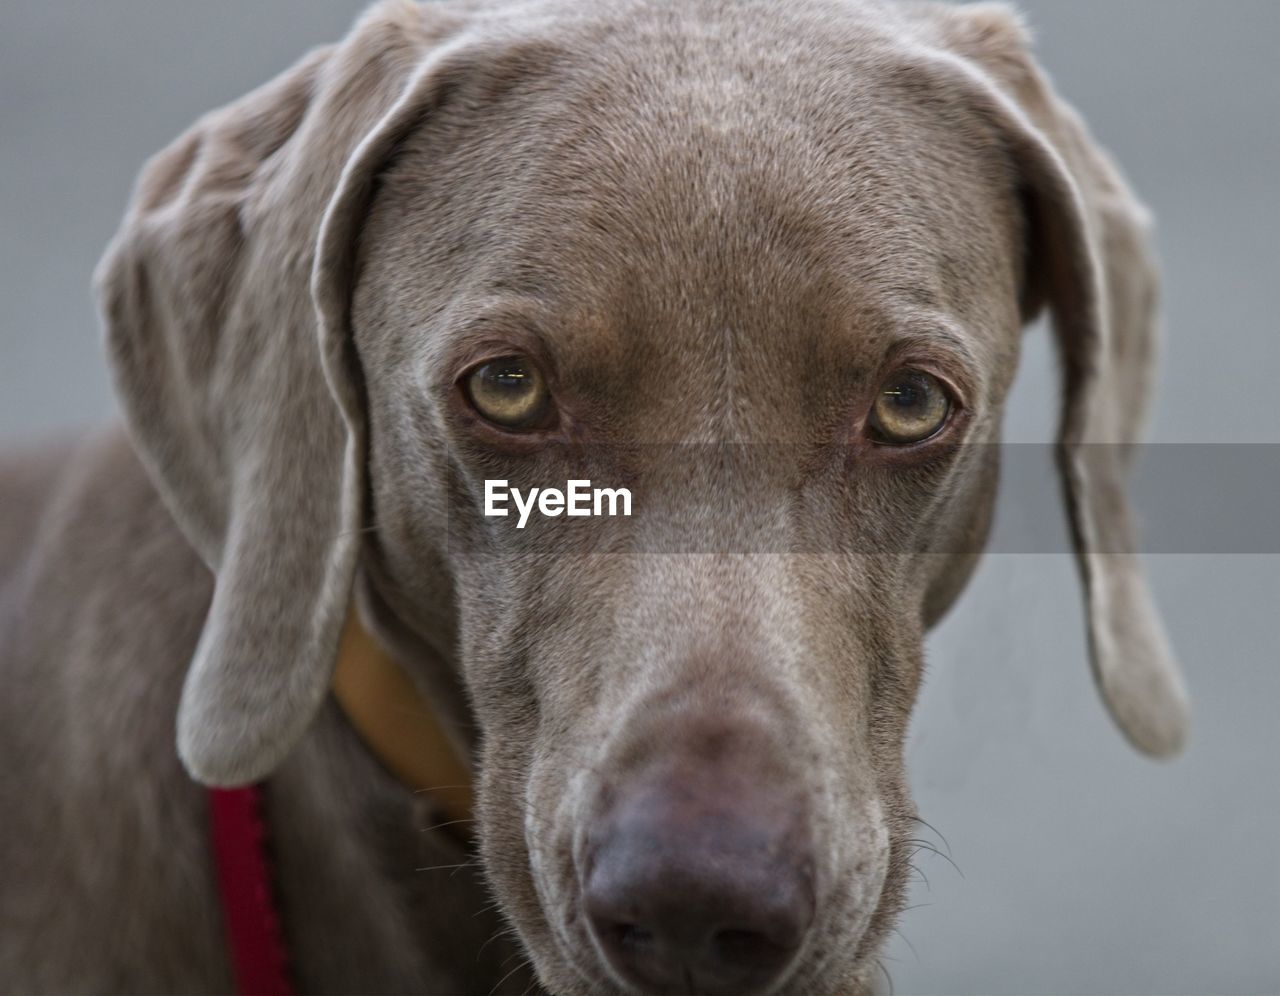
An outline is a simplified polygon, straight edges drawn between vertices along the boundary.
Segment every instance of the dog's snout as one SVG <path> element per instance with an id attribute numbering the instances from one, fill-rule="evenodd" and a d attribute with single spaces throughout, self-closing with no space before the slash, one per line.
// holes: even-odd
<path id="1" fill-rule="evenodd" d="M 814 915 L 813 862 L 804 818 L 791 793 L 706 772 L 701 777 L 685 775 L 624 792 L 599 820 L 587 858 L 583 898 L 589 926 L 608 964 L 627 984 L 645 993 L 747 994 L 767 991 L 785 973 L 800 948 Z"/>

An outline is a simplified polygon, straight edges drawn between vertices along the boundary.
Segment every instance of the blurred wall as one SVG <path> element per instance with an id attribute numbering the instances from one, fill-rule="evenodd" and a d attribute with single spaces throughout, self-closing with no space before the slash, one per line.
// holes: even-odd
<path id="1" fill-rule="evenodd" d="M 1132 755 L 1104 716 L 1088 680 L 1074 567 L 1064 555 L 989 556 L 965 597 L 929 642 L 930 674 L 913 726 L 909 755 L 921 814 L 945 836 L 955 865 L 922 851 L 912 901 L 886 963 L 897 993 L 1220 993 L 1280 991 L 1280 783 L 1279 670 L 1275 621 L 1280 593 L 1280 557 L 1160 555 L 1149 560 L 1196 702 L 1194 740 L 1184 759 L 1160 766 Z M 270 78 L 312 45 L 340 37 L 359 6 L 346 0 L 175 2 L 171 0 L 10 0 L 0 7 L 0 444 L 108 419 L 113 412 L 88 285 L 92 266 L 115 227 L 139 164 L 201 113 Z M 1280 4 L 1270 0 L 1024 0 L 1044 65 L 1118 158 L 1157 216 L 1165 265 L 1168 341 L 1152 433 L 1166 442 L 1280 444 L 1280 339 L 1275 302 L 1280 276 L 1280 70 Z M 1011 440 L 1050 439 L 1057 390 L 1046 335 L 1031 331 L 1007 423 Z"/>

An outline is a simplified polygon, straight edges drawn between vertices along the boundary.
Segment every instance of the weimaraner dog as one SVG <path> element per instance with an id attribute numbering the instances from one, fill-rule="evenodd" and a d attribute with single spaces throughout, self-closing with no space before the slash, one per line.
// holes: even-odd
<path id="1" fill-rule="evenodd" d="M 466 0 L 421 4 L 384 0 L 342 40 L 198 123 L 148 163 L 96 280 L 124 427 L 7 459 L 0 470 L 0 746 L 0 988 L 10 992 L 227 992 L 234 984 L 208 829 L 208 787 L 261 784 L 279 916 L 294 986 L 302 992 L 847 993 L 865 990 L 904 898 L 914 818 L 903 765 L 906 725 L 921 679 L 922 638 L 965 586 L 991 517 L 1002 411 L 1027 321 L 1049 312 L 1064 374 L 1059 470 L 1083 585 L 1094 675 L 1117 725 L 1145 753 L 1171 755 L 1186 737 L 1187 701 L 1133 548 L 1122 445 L 1137 439 L 1151 372 L 1157 300 L 1146 212 L 1032 60 L 1018 17 L 1001 5 L 884 4 L 875 0 Z M 354 721 L 330 693 L 349 619 L 407 678 L 475 780 L 473 831 L 449 833 L 433 784 L 412 792 L 375 748 L 381 720 Z M 587 477 L 628 489 L 632 513 L 571 523 L 540 506 L 523 528 L 487 508 L 492 481 L 527 490 Z M 747 443 L 751 474 L 707 455 Z"/>

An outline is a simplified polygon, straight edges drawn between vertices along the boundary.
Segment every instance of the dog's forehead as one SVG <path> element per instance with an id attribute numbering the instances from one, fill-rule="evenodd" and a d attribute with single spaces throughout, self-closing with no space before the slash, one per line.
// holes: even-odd
<path id="1" fill-rule="evenodd" d="M 1012 169 L 979 121 L 911 72 L 911 55 L 878 25 L 842 16 L 824 33 L 811 15 L 818 5 L 802 4 L 783 17 L 773 4 L 735 11 L 723 4 L 695 3 L 680 17 L 640 16 L 652 7 L 621 7 L 611 16 L 619 30 L 582 44 L 523 42 L 485 51 L 468 67 L 486 101 L 462 100 L 413 137 L 386 179 L 382 204 L 421 252 L 410 258 L 408 279 L 420 284 L 434 266 L 440 292 L 464 303 L 450 313 L 463 324 L 471 302 L 496 302 L 507 317 L 534 301 L 529 317 L 565 369 L 625 368 L 626 384 L 609 386 L 613 397 L 644 395 L 647 386 L 680 385 L 728 361 L 773 383 L 814 383 L 815 368 L 871 368 L 895 340 L 943 327 L 993 353 L 1015 325 L 1021 228 Z"/>

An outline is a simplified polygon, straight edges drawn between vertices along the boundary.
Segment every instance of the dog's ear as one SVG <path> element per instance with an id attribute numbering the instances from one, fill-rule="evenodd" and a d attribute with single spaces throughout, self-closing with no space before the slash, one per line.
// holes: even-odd
<path id="1" fill-rule="evenodd" d="M 390 0 L 372 9 L 339 46 L 317 51 L 271 83 L 204 119 L 147 164 L 123 222 L 96 275 L 114 378 L 137 449 L 181 529 L 216 575 L 215 594 L 184 687 L 177 723 L 179 753 L 194 778 L 217 786 L 248 783 L 273 770 L 301 735 L 325 697 L 349 600 L 362 522 L 364 439 L 360 365 L 347 326 L 357 228 L 379 165 L 436 98 L 435 72 L 458 28 L 416 4 Z"/>
<path id="2" fill-rule="evenodd" d="M 1029 55 L 1029 39 L 1016 14 L 999 2 L 956 7 L 933 5 L 918 7 L 933 68 L 969 90 L 979 111 L 996 127 L 1017 166 L 1026 204 L 1028 240 L 1023 309 L 1028 322 L 1045 306 L 1050 310 L 1063 373 L 1063 399 L 1057 457 L 1084 590 L 1094 676 L 1112 715 L 1135 747 L 1155 756 L 1172 755 L 1183 745 L 1190 721 L 1187 696 L 1135 549 L 1135 534 L 1126 493 L 1129 458 L 1143 426 L 1157 343 L 1157 275 L 1149 242 L 1149 216 L 1074 111 L 1059 98 Z"/>

